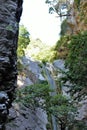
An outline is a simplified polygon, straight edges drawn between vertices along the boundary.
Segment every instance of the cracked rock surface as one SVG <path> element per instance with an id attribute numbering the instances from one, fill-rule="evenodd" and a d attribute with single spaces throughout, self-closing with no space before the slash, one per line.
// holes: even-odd
<path id="1" fill-rule="evenodd" d="M 5 128 L 3 127 L 2 129 L 3 123 L 5 123 L 7 115 L 8 115 L 8 110 L 11 106 L 12 100 L 13 102 L 15 95 L 14 97 L 14 92 L 17 85 L 17 53 L 16 55 L 17 48 L 18 34 L 19 28 L 19 24 L 20 18 L 22 11 L 22 0 L 0 0 L 0 127 L 1 130 Z M 5 98 L 7 94 L 7 99 L 5 100 L 2 98 L 6 99 Z M 8 105 L 7 104 L 7 100 L 9 100 Z M 1 100 L 3 100 L 3 101 L 2 103 Z M 4 92 L 4 94 L 1 93 Z M 2 111 L 4 112 L 1 112 Z"/>

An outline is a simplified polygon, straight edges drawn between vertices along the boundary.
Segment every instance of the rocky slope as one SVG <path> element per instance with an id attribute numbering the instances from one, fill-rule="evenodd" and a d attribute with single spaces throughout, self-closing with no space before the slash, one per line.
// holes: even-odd
<path id="1" fill-rule="evenodd" d="M 46 113 L 39 108 L 35 110 L 31 110 L 31 109 L 24 106 L 19 105 L 19 103 L 13 103 L 12 107 L 10 109 L 9 114 L 8 121 L 6 125 L 6 130 L 46 130 L 46 125 L 48 121 L 47 122 L 47 117 Z M 41 81 L 45 80 L 41 73 L 41 69 L 38 62 L 32 61 L 31 59 L 24 57 L 23 57 L 21 61 L 22 69 L 18 76 L 17 85 L 18 85 L 18 89 L 20 89 L 29 85 L 36 83 L 37 81 Z"/>
<path id="2" fill-rule="evenodd" d="M 47 122 L 48 124 L 47 117 L 46 113 L 40 109 L 32 110 L 31 109 L 21 105 L 17 103 L 13 103 L 12 108 L 11 106 L 10 111 L 7 124 L 6 125 L 6 130 L 38 130 L 47 130 L 46 128 Z M 42 69 L 39 64 L 39 62 L 32 61 L 31 59 L 24 57 L 21 62 L 23 66 L 23 71 L 20 72 L 18 76 L 18 80 L 17 85 L 18 83 L 18 88 L 27 87 L 25 86 L 30 85 L 36 83 L 38 82 L 36 81 L 41 81 L 45 80 L 42 74 L 41 73 Z M 47 67 L 51 75 L 52 74 L 54 76 L 54 80 L 56 75 L 59 79 L 62 75 L 60 71 L 60 69 L 64 71 L 66 71 L 64 64 L 64 60 L 58 59 L 60 60 L 55 60 L 52 65 L 48 64 L 47 63 Z M 87 105 L 87 100 L 84 100 L 78 103 L 78 110 L 79 114 L 78 115 L 77 120 L 87 122 L 87 118 L 86 113 L 87 113 L 86 109 Z M 70 97 L 70 94 L 67 94 L 67 92 L 68 88 L 62 86 L 62 91 L 63 95 Z M 53 70 L 55 70 L 56 73 L 53 74 Z M 73 128 L 73 130 L 77 130 L 75 129 Z"/>

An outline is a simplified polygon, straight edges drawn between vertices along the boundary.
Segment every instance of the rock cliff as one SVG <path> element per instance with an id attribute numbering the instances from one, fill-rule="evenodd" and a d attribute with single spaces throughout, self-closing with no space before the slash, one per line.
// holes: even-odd
<path id="1" fill-rule="evenodd" d="M 6 130 L 46 130 L 46 126 L 48 122 L 47 119 L 47 115 L 45 111 L 44 111 L 40 108 L 33 109 L 33 111 L 30 107 L 24 106 L 24 105 L 17 102 L 13 102 L 12 106 L 9 110 L 8 122 L 7 122 L 6 126 Z M 24 57 L 23 57 L 21 61 L 22 68 L 21 71 L 18 67 L 18 69 L 20 72 L 18 76 L 17 84 L 18 88 L 19 89 L 23 88 L 32 84 L 34 84 L 38 82 L 38 81 L 42 81 L 43 83 L 43 79 L 45 80 L 44 78 L 40 78 L 43 77 L 41 73 L 41 67 L 38 65 L 41 63 L 34 61 L 31 60 L 31 59 Z"/>
<path id="2" fill-rule="evenodd" d="M 20 18 L 22 11 L 22 5 L 23 1 L 21 0 L 0 0 L 0 130 L 4 129 L 4 123 L 6 119 L 8 113 L 8 109 L 9 109 L 14 98 L 14 92 L 16 87 L 17 77 L 17 52 L 16 54 L 17 46 L 18 36 L 19 24 Z"/>
<path id="3" fill-rule="evenodd" d="M 83 0 L 80 0 L 79 4 L 78 5 L 77 7 L 75 2 L 74 1 L 70 14 L 72 15 L 70 16 L 69 16 L 67 21 L 70 28 L 71 28 L 73 34 L 74 32 L 75 34 L 81 31 L 83 31 L 87 30 L 87 13 L 86 15 L 87 9 L 87 1 Z"/>

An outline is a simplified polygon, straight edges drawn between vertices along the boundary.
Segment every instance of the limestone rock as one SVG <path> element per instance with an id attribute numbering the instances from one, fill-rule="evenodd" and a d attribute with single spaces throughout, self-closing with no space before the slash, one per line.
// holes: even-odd
<path id="1" fill-rule="evenodd" d="M 8 121 L 9 119 L 9 121 L 6 126 L 6 130 L 46 130 L 47 118 L 47 117 L 46 113 L 41 110 L 42 109 L 32 110 L 26 107 L 22 106 L 21 106 L 18 104 L 14 104 L 12 108 L 10 110 Z"/>

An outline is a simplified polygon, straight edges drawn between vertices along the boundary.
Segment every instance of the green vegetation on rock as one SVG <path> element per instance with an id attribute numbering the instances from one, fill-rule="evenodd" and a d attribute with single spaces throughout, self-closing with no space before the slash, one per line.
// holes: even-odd
<path id="1" fill-rule="evenodd" d="M 76 35 L 73 35 L 70 42 L 68 46 L 68 55 L 65 62 L 66 68 L 68 68 L 69 69 L 66 74 L 66 81 L 70 81 L 71 85 L 72 83 L 71 93 L 73 94 L 78 92 L 78 94 L 76 94 L 80 97 L 79 98 L 85 94 L 87 94 L 86 89 L 87 91 L 87 72 L 86 74 L 87 70 L 87 31 L 83 32 L 82 32 Z"/>
<path id="2" fill-rule="evenodd" d="M 63 35 L 65 36 L 61 36 L 60 40 L 57 41 L 55 48 L 56 52 L 56 56 L 54 56 L 58 59 L 66 59 L 66 58 L 68 54 L 68 45 L 71 39 L 71 36 L 69 35 Z"/>
<path id="3" fill-rule="evenodd" d="M 67 19 L 66 19 L 62 22 L 61 26 L 61 30 L 60 35 L 63 36 L 65 35 L 67 31 L 69 26 L 68 27 Z"/>
<path id="4" fill-rule="evenodd" d="M 40 83 L 29 86 L 26 87 L 17 91 L 17 97 L 16 101 L 20 102 L 26 106 L 33 110 L 33 109 L 40 108 L 46 111 L 49 116 L 54 115 L 56 118 L 59 125 L 61 129 L 62 130 L 62 128 L 66 128 L 67 126 L 71 126 L 73 123 L 76 112 L 76 108 L 73 106 L 71 101 L 67 97 L 62 95 L 63 94 L 58 94 L 54 96 L 52 96 L 51 97 L 50 92 L 52 92 L 54 91 L 50 89 L 48 83 L 46 82 L 42 83 Z"/>
<path id="5" fill-rule="evenodd" d="M 49 101 L 50 97 L 49 99 L 49 93 L 51 90 L 50 91 L 49 86 L 47 82 L 43 82 L 45 83 L 36 84 L 28 86 L 27 86 L 24 88 L 17 91 L 17 100 L 16 101 L 20 102 L 26 106 L 32 109 L 32 110 L 38 108 L 46 109 L 46 104 L 48 103 L 49 105 Z"/>

